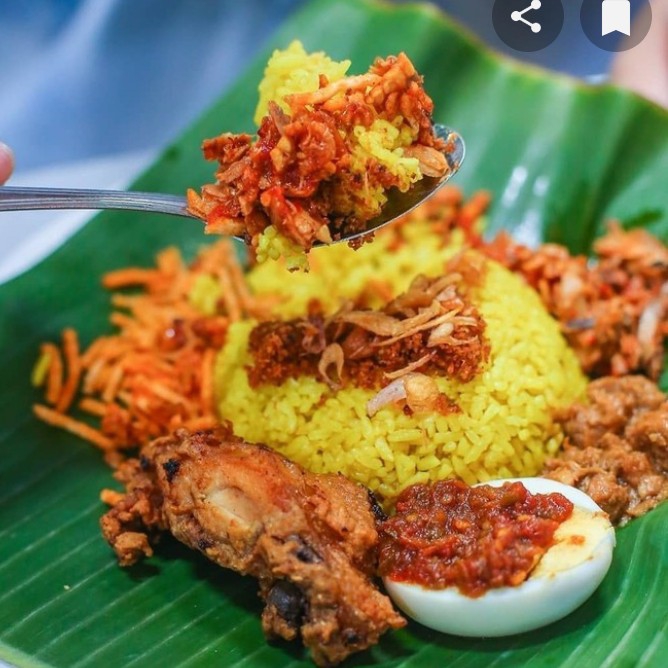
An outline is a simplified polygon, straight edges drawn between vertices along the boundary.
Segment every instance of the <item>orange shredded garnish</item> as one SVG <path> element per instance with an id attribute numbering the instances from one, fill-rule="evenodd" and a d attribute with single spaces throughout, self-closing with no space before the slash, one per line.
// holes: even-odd
<path id="1" fill-rule="evenodd" d="M 111 299 L 114 308 L 109 321 L 119 330 L 114 335 L 96 338 L 82 354 L 75 331 L 67 328 L 63 333 L 62 350 L 51 342 L 43 344 L 40 351 L 42 357 L 48 356 L 44 399 L 55 409 L 36 404 L 34 411 L 38 418 L 51 425 L 65 429 L 89 441 L 105 451 L 108 462 L 116 466 L 122 459 L 122 452 L 180 427 L 191 429 L 212 428 L 217 422 L 214 391 L 214 368 L 216 353 L 223 345 L 228 325 L 232 321 L 267 311 L 270 302 L 256 300 L 250 292 L 230 242 L 220 241 L 202 251 L 190 267 L 186 266 L 178 250 L 170 247 L 157 256 L 155 269 L 132 268 L 113 271 L 103 277 L 103 285 L 110 289 L 136 288 L 134 294 L 114 293 Z M 191 292 L 201 275 L 214 279 L 219 291 L 215 314 L 204 314 L 191 301 Z M 82 395 L 76 406 L 81 411 L 99 422 L 99 430 L 66 414 L 73 408 L 77 392 Z"/>
<path id="2" fill-rule="evenodd" d="M 48 355 L 49 359 L 49 364 L 47 377 L 45 399 L 51 406 L 57 403 L 62 390 L 63 380 L 63 366 L 62 357 L 60 351 L 56 345 L 47 342 L 41 345 L 41 350 L 43 355 Z"/>
<path id="3" fill-rule="evenodd" d="M 79 345 L 77 333 L 71 328 L 66 328 L 63 332 L 62 338 L 67 370 L 67 378 L 61 392 L 55 407 L 56 411 L 63 413 L 68 410 L 72 402 L 78 387 L 82 369 L 81 361 L 79 351 Z"/>
<path id="4" fill-rule="evenodd" d="M 106 413 L 107 405 L 103 401 L 99 401 L 95 399 L 87 398 L 83 398 L 79 403 L 79 408 L 83 411 L 92 415 L 99 417 L 103 417 Z"/>
<path id="5" fill-rule="evenodd" d="M 52 426 L 64 429 L 81 438 L 90 442 L 102 450 L 110 450 L 114 448 L 114 442 L 101 433 L 101 431 L 93 428 L 88 425 L 69 416 L 40 404 L 34 404 L 33 409 L 36 416 L 44 422 Z"/>
<path id="6" fill-rule="evenodd" d="M 204 415 L 210 414 L 215 410 L 214 403 L 214 376 L 213 372 L 215 359 L 215 351 L 209 349 L 204 352 L 201 369 L 201 379 L 202 377 L 200 396 L 201 406 L 201 410 Z"/>
<path id="7" fill-rule="evenodd" d="M 141 285 L 148 285 L 155 279 L 157 272 L 154 270 L 148 270 L 136 268 L 127 268 L 107 273 L 103 278 L 103 283 L 104 287 L 111 290 L 116 289 Z"/>

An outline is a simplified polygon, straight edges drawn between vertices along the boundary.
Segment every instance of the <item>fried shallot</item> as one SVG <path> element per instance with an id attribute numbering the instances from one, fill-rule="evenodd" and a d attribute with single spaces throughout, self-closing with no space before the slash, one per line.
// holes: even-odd
<path id="1" fill-rule="evenodd" d="M 288 379 L 306 375 L 316 376 L 335 389 L 348 384 L 369 389 L 381 389 L 381 393 L 367 406 L 370 416 L 387 403 L 405 400 L 408 410 L 415 412 L 434 410 L 447 414 L 457 410 L 456 405 L 440 393 L 435 380 L 427 375 L 431 371 L 464 382 L 472 380 L 482 369 L 489 356 L 490 346 L 485 334 L 486 323 L 466 294 L 472 283 L 463 280 L 463 272 L 473 275 L 478 283 L 484 269 L 484 263 L 478 255 L 465 253 L 451 259 L 444 275 L 433 278 L 418 275 L 406 292 L 391 300 L 381 309 L 362 309 L 347 305 L 330 317 L 325 317 L 317 303 L 312 303 L 308 317 L 284 321 L 267 321 L 259 323 L 250 333 L 249 348 L 253 362 L 248 368 L 249 383 L 254 387 L 268 383 L 279 385 Z"/>

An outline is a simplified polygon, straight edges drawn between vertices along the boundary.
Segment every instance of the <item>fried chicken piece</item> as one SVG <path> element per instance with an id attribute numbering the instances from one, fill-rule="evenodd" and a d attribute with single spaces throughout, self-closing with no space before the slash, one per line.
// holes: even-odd
<path id="1" fill-rule="evenodd" d="M 101 521 L 103 532 L 125 566 L 148 551 L 136 542 L 142 525 L 148 541 L 160 530 L 169 529 L 178 540 L 199 551 L 219 565 L 259 578 L 261 598 L 266 602 L 261 621 L 266 635 L 292 640 L 300 636 L 319 666 L 338 663 L 350 654 L 375 644 L 383 632 L 406 623 L 371 581 L 376 567 L 378 537 L 374 514 L 377 510 L 367 490 L 341 476 L 311 474 L 264 446 L 247 444 L 223 429 L 192 433 L 180 429 L 174 436 L 159 439 L 142 448 L 140 460 L 124 465 L 118 474 L 125 479 L 128 493 L 120 498 Z"/>
<path id="2" fill-rule="evenodd" d="M 130 566 L 142 558 L 153 556 L 152 544 L 158 540 L 160 533 L 166 530 L 167 526 L 162 511 L 163 496 L 160 489 L 156 486 L 151 464 L 143 455 L 140 459 L 132 458 L 123 461 L 116 470 L 115 477 L 126 485 L 126 493 L 122 494 L 113 490 L 102 490 L 101 500 L 112 507 L 100 520 L 102 533 L 113 548 L 121 566 Z"/>
<path id="3" fill-rule="evenodd" d="M 647 512 L 668 497 L 668 400 L 653 382 L 639 375 L 620 378 L 606 377 L 590 383 L 588 390 L 589 403 L 585 405 L 576 404 L 556 415 L 556 420 L 562 424 L 566 438 L 562 456 L 547 461 L 544 474 L 548 477 L 579 488 L 593 498 L 609 515 L 613 523 L 622 524 Z"/>

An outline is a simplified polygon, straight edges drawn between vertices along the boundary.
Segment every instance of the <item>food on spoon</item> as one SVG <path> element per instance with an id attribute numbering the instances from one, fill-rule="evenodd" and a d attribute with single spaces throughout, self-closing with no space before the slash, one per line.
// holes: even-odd
<path id="1" fill-rule="evenodd" d="M 345 76 L 350 62 L 335 63 L 322 53 L 307 54 L 299 42 L 293 42 L 286 50 L 273 52 L 260 87 L 261 97 L 256 114 L 257 140 L 248 134 L 225 133 L 203 143 L 204 158 L 217 162 L 216 183 L 202 186 L 201 194 L 188 190 L 189 211 L 206 222 L 205 232 L 242 236 L 255 251 L 258 261 L 282 255 L 290 259 L 292 269 L 305 267 L 305 254 L 316 242 L 329 243 L 351 233 L 364 232 L 369 221 L 379 215 L 392 188 L 406 193 L 422 177 L 442 177 L 450 168 L 444 155 L 445 143 L 435 135 L 431 119 L 433 103 L 422 86 L 422 79 L 405 53 L 376 60 L 365 75 Z"/>
<path id="2" fill-rule="evenodd" d="M 216 431 L 190 433 L 183 430 L 142 447 L 139 458 L 127 460 L 116 474 L 127 486 L 126 494 L 106 490 L 103 498 L 114 505 L 102 519 L 102 530 L 124 566 L 152 553 L 151 543 L 159 532 L 169 530 L 178 539 L 217 564 L 257 578 L 265 606 L 262 616 L 262 627 L 267 637 L 301 638 L 318 665 L 331 665 L 378 642 L 379 637 L 389 629 L 402 627 L 406 623 L 373 583 L 378 538 L 374 513 L 380 509 L 366 490 L 340 475 L 313 475 L 265 447 L 245 443 L 223 428 Z"/>
<path id="3" fill-rule="evenodd" d="M 580 606 L 598 587 L 610 566 L 615 539 L 614 531 L 606 514 L 587 496 L 574 488 L 545 479 L 527 478 L 510 481 L 500 481 L 471 488 L 456 481 L 443 481 L 430 486 L 417 485 L 404 491 L 397 501 L 397 514 L 381 524 L 380 570 L 386 587 L 395 602 L 408 616 L 436 630 L 462 636 L 491 637 L 525 632 L 556 621 Z"/>

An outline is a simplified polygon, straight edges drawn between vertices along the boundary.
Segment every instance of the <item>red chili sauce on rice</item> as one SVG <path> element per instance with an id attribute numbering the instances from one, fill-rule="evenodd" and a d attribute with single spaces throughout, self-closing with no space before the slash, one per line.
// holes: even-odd
<path id="1" fill-rule="evenodd" d="M 398 498 L 395 515 L 381 524 L 380 563 L 380 574 L 398 582 L 408 582 L 434 589 L 456 586 L 464 595 L 478 598 L 491 588 L 521 585 L 553 542 L 555 530 L 572 514 L 573 504 L 561 494 L 532 494 L 519 482 L 507 483 L 500 487 L 485 486 L 471 487 L 457 480 L 444 480 L 431 485 L 418 484 L 405 489 Z"/>

